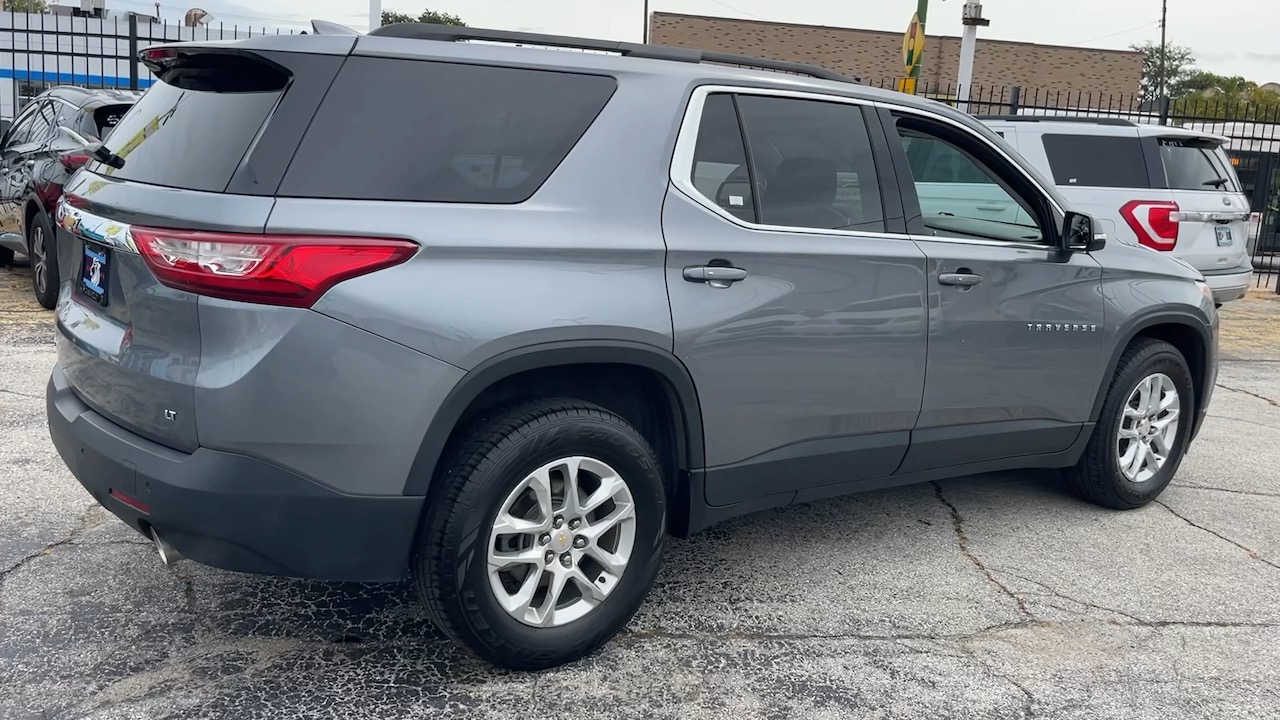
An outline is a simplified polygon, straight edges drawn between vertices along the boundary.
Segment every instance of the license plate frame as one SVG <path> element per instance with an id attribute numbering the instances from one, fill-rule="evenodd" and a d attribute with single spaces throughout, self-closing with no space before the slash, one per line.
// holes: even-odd
<path id="1" fill-rule="evenodd" d="M 96 246 L 90 243 L 84 243 L 83 260 L 79 280 L 79 292 L 102 306 L 106 306 L 108 302 L 109 275 L 110 265 L 110 251 L 106 248 Z"/>
<path id="2" fill-rule="evenodd" d="M 1229 226 L 1215 226 L 1215 239 L 1218 247 L 1228 247 L 1232 246 L 1234 242 L 1232 228 Z"/>

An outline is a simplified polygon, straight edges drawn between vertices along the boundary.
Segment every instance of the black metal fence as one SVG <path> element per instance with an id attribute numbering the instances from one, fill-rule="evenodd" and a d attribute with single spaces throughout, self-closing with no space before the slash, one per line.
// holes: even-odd
<path id="1" fill-rule="evenodd" d="M 1280 112 L 1280 94 L 1274 103 L 1242 102 L 1234 98 L 1219 96 L 1149 100 L 1137 95 L 1117 95 L 1101 93 L 1048 91 L 1016 87 L 973 87 L 966 98 L 962 98 L 954 86 L 920 84 L 917 94 L 947 103 L 977 116 L 1025 115 L 1091 117 L 1128 120 L 1137 123 L 1182 127 L 1229 138 L 1226 149 L 1251 205 L 1248 248 L 1255 271 L 1255 285 L 1280 292 Z M 894 88 L 894 81 L 878 83 L 883 88 Z"/>
<path id="2" fill-rule="evenodd" d="M 31 99 L 55 85 L 74 85 L 93 88 L 146 89 L 152 82 L 152 75 L 137 59 L 139 50 L 153 44 L 190 40 L 209 40 L 246 38 L 267 34 L 291 34 L 296 31 L 212 22 L 188 27 L 179 22 L 165 21 L 134 13 L 113 13 L 105 17 L 78 14 L 30 13 L 3 11 L 0 15 L 0 121 L 7 125 Z"/>

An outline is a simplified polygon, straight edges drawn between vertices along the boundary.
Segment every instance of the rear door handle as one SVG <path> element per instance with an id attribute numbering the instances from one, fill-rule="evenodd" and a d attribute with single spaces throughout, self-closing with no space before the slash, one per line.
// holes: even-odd
<path id="1" fill-rule="evenodd" d="M 969 273 L 957 272 L 959 273 L 943 273 L 938 276 L 939 284 L 951 286 L 970 287 L 978 285 L 983 281 L 980 275 Z"/>
<path id="2" fill-rule="evenodd" d="M 748 274 L 746 270 L 734 267 L 718 266 L 690 266 L 683 269 L 683 276 L 686 281 L 700 283 L 704 283 L 716 288 L 729 288 L 733 283 L 745 280 Z"/>

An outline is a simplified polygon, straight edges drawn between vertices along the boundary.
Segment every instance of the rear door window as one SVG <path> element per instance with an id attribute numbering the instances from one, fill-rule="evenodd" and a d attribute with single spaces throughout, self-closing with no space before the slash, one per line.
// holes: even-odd
<path id="1" fill-rule="evenodd" d="M 841 229 L 884 232 L 884 214 L 868 131 L 860 106 L 842 103 L 747 94 L 736 97 L 750 151 L 754 181 L 758 191 L 762 224 L 804 228 Z"/>
<path id="2" fill-rule="evenodd" d="M 1055 184 L 1062 186 L 1114 187 L 1123 188 L 1151 188 L 1140 138 L 1135 134 L 1131 136 L 1113 136 L 1046 134 L 1043 138 L 1043 144 L 1052 172 Z"/>
<path id="3" fill-rule="evenodd" d="M 1222 190 L 1238 191 L 1238 186 L 1233 181 L 1232 175 L 1216 156 L 1220 152 L 1219 143 L 1195 139 L 1161 138 L 1158 143 L 1170 189 L 1207 191 Z"/>
<path id="4" fill-rule="evenodd" d="M 280 195 L 298 197 L 480 203 L 517 203 L 528 199 L 542 185 L 587 130 L 617 88 L 613 77 L 573 73 L 394 59 L 353 57 L 344 65 L 311 124 L 280 187 Z"/>
<path id="5" fill-rule="evenodd" d="M 706 98 L 698 133 L 690 179 L 696 189 L 723 210 L 747 222 L 756 222 L 755 206 L 748 166 L 745 145 L 738 119 L 733 96 L 726 94 L 711 94 Z"/>

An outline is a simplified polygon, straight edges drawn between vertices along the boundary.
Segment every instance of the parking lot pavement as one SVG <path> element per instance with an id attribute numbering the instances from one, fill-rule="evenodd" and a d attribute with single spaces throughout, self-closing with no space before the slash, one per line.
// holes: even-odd
<path id="1" fill-rule="evenodd" d="M 1280 716 L 1280 361 L 1280 346 L 1238 341 L 1233 321 L 1280 329 L 1280 301 L 1255 300 L 1227 311 L 1224 361 L 1210 419 L 1172 487 L 1156 505 L 1129 514 L 1105 511 L 1071 499 L 1051 473 L 1011 473 L 896 489 L 758 515 L 715 528 L 689 541 L 673 541 L 657 588 L 627 632 L 596 656 L 568 667 L 536 674 L 498 672 L 460 653 L 430 628 L 406 587 L 320 583 L 239 575 L 187 563 L 166 570 L 145 540 L 95 505 L 66 471 L 46 436 L 43 391 L 53 359 L 49 313 L 34 311 L 21 271 L 0 270 L 0 708 L 0 718 L 409 718 L 442 717 L 773 718 L 1255 718 Z"/>

